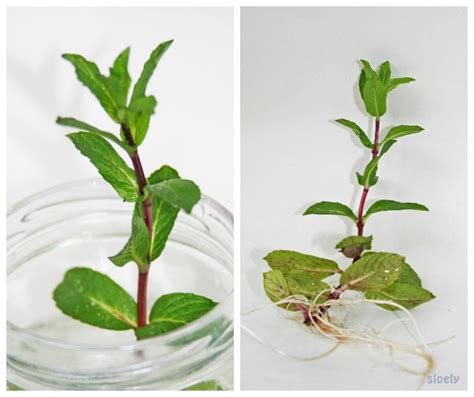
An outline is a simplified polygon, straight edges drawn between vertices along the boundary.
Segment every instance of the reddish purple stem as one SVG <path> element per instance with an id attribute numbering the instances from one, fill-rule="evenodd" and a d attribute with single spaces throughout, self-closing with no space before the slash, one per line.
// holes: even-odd
<path id="1" fill-rule="evenodd" d="M 138 278 L 137 297 L 137 327 L 144 327 L 147 323 L 147 288 L 149 268 L 148 266 L 144 269 L 140 269 Z M 139 194 L 143 195 L 147 181 L 139 155 L 138 150 L 136 150 L 130 154 L 130 156 L 134 169 L 138 185 Z M 150 235 L 153 233 L 152 206 L 151 197 L 149 196 L 142 202 L 142 212 L 144 220 Z M 134 141 L 129 129 L 126 125 L 122 125 L 122 130 L 126 140 L 130 146 L 134 146 Z"/>

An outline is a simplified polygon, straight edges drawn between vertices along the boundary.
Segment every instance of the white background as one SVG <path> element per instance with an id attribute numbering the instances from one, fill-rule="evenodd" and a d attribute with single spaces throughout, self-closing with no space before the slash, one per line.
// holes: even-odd
<path id="1" fill-rule="evenodd" d="M 419 124 L 427 130 L 423 133 L 401 138 L 386 156 L 379 167 L 380 181 L 369 193 L 369 201 L 383 198 L 424 203 L 431 212 L 376 213 L 369 222 L 365 233 L 374 235 L 374 250 L 402 253 L 420 275 L 426 287 L 434 292 L 437 299 L 412 311 L 428 343 L 456 335 L 454 339 L 433 348 L 437 375 L 459 375 L 461 380 L 455 385 L 424 385 L 425 389 L 466 389 L 466 315 L 466 231 L 467 166 L 466 159 L 466 63 L 466 9 L 459 8 L 244 8 L 241 15 L 241 185 L 241 303 L 243 313 L 267 303 L 262 287 L 262 272 L 268 270 L 262 256 L 274 249 L 291 249 L 326 257 L 341 259 L 333 248 L 336 242 L 356 229 L 339 217 L 300 216 L 305 208 L 315 202 L 325 200 L 345 202 L 354 208 L 359 201 L 360 189 L 356 182 L 355 171 L 361 172 L 369 157 L 348 130 L 330 121 L 341 117 L 353 120 L 366 129 L 370 124 L 361 104 L 356 84 L 360 68 L 356 60 L 363 58 L 377 65 L 388 59 L 392 64 L 392 77 L 413 76 L 417 82 L 398 88 L 389 94 L 387 115 L 382 118 L 382 132 L 397 124 Z M 361 347 L 344 346 L 328 357 L 311 363 L 301 363 L 275 353 L 243 333 L 241 357 L 241 389 L 303 389 L 416 388 L 417 379 L 388 365 L 380 365 Z M 316 351 L 321 338 L 296 334 L 298 338 L 283 340 L 289 320 L 274 319 L 265 325 L 254 314 L 242 318 L 241 322 L 274 347 L 297 350 L 296 344 L 309 343 L 298 350 Z"/>
<path id="2" fill-rule="evenodd" d="M 72 129 L 56 125 L 54 121 L 58 115 L 78 118 L 102 129 L 117 133 L 117 127 L 101 108 L 97 100 L 76 78 L 72 65 L 60 57 L 65 52 L 78 53 L 97 63 L 103 74 L 107 74 L 116 56 L 127 46 L 131 47 L 129 70 L 134 84 L 149 53 L 161 42 L 173 38 L 173 44 L 161 60 L 148 86 L 147 93 L 154 95 L 158 101 L 157 111 L 152 119 L 147 137 L 140 151 L 145 170 L 148 174 L 163 164 L 168 164 L 178 169 L 182 177 L 195 180 L 202 191 L 232 210 L 233 202 L 233 23 L 232 8 L 12 8 L 8 10 L 7 44 L 8 146 L 7 176 L 9 205 L 31 193 L 70 180 L 99 176 L 96 170 L 73 146 L 64 136 Z"/>

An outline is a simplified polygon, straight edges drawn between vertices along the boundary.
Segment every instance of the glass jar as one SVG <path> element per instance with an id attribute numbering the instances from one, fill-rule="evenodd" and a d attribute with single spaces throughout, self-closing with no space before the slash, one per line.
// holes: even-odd
<path id="1" fill-rule="evenodd" d="M 67 389 L 86 390 L 179 390 L 204 382 L 215 382 L 225 389 L 232 389 L 233 355 L 233 215 L 211 198 L 204 196 L 189 215 L 181 211 L 162 255 L 150 266 L 148 308 L 160 295 L 172 292 L 191 292 L 209 297 L 219 303 L 213 310 L 190 324 L 168 334 L 136 342 L 133 331 L 111 331 L 87 325 L 63 315 L 55 305 L 51 294 L 69 268 L 80 266 L 90 267 L 108 275 L 135 296 L 136 292 L 137 268 L 132 262 L 122 268 L 115 267 L 107 258 L 119 251 L 128 239 L 131 226 L 132 204 L 123 202 L 107 183 L 97 180 L 87 180 L 59 186 L 31 196 L 15 205 L 9 210 L 7 220 L 7 381 L 11 389 L 38 390 Z"/>

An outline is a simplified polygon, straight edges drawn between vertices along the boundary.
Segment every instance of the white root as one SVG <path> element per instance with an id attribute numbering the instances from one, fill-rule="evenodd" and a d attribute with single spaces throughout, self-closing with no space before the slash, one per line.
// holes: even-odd
<path id="1" fill-rule="evenodd" d="M 399 368 L 411 374 L 421 377 L 419 387 L 421 387 L 429 373 L 434 369 L 434 360 L 413 316 L 406 308 L 393 301 L 362 298 L 345 298 L 333 299 L 317 303 L 328 290 L 322 292 L 312 301 L 306 297 L 299 295 L 293 295 L 269 305 L 287 306 L 295 305 L 306 310 L 309 315 L 311 330 L 335 341 L 335 345 L 319 356 L 308 358 L 300 358 L 292 356 L 280 350 L 276 350 L 280 354 L 297 359 L 307 361 L 324 357 L 336 350 L 339 345 L 344 342 L 363 343 L 381 349 L 397 364 Z M 392 321 L 378 331 L 370 328 L 359 330 L 350 327 L 330 314 L 330 310 L 320 310 L 324 307 L 329 308 L 344 308 L 363 303 L 370 303 L 394 307 L 400 310 L 405 316 Z M 415 333 L 413 337 L 415 341 L 414 345 L 391 340 L 384 336 L 387 330 L 400 322 L 410 322 Z M 396 362 L 393 356 L 395 352 L 400 352 L 417 357 L 424 363 L 423 369 L 419 370 L 406 367 Z M 247 329 L 261 344 L 266 345 L 266 343 L 251 331 Z M 247 315 L 263 308 L 258 308 L 243 314 Z M 291 318 L 295 318 L 294 313 L 288 312 Z"/>

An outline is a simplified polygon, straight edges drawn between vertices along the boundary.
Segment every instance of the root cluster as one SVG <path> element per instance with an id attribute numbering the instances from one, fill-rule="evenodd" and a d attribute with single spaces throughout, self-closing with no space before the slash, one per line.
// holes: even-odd
<path id="1" fill-rule="evenodd" d="M 412 314 L 404 307 L 394 302 L 386 300 L 374 300 L 363 297 L 359 298 L 343 298 L 327 300 L 321 303 L 320 297 L 329 291 L 323 291 L 312 301 L 301 295 L 293 295 L 273 304 L 282 307 L 290 307 L 297 308 L 299 312 L 285 311 L 291 319 L 301 321 L 302 315 L 305 324 L 314 332 L 336 341 L 333 348 L 321 355 L 313 358 L 318 359 L 331 353 L 342 343 L 362 343 L 383 351 L 402 370 L 420 377 L 420 388 L 429 374 L 434 368 L 434 362 L 433 357 L 421 334 L 418 326 Z M 392 306 L 400 310 L 400 315 L 381 329 L 374 329 L 368 326 L 361 329 L 357 329 L 348 325 L 344 318 L 340 316 L 333 315 L 333 309 L 342 308 L 347 312 L 352 306 L 367 303 Z M 413 344 L 404 343 L 389 339 L 385 334 L 393 326 L 402 322 L 408 322 L 412 325 L 413 331 L 412 336 L 414 340 Z M 407 367 L 398 362 L 395 357 L 395 353 L 403 353 L 417 358 L 421 361 L 418 369 Z M 311 359 L 303 359 L 307 361 Z"/>

